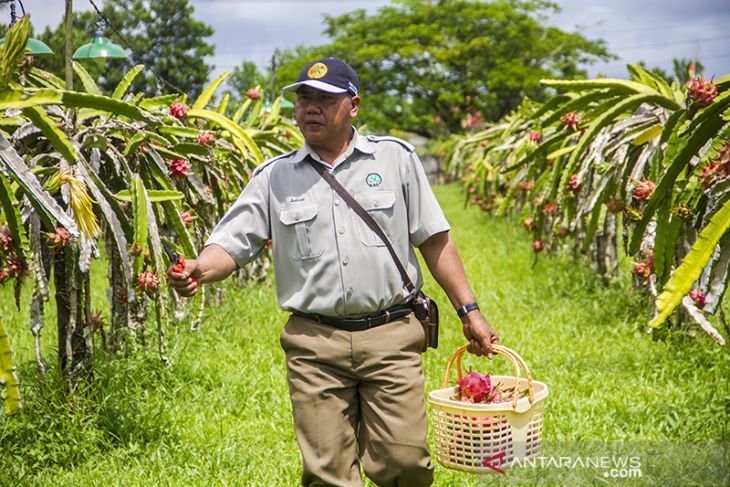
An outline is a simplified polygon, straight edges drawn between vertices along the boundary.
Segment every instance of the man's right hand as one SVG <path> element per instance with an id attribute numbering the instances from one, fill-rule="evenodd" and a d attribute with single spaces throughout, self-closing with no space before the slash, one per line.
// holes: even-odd
<path id="1" fill-rule="evenodd" d="M 167 271 L 167 275 L 169 279 L 170 286 L 181 296 L 186 297 L 191 297 L 198 291 L 198 277 L 197 273 L 199 266 L 199 261 L 194 259 L 192 260 L 186 260 L 184 269 L 180 272 L 176 272 L 173 270 L 175 266 L 171 266 Z"/>

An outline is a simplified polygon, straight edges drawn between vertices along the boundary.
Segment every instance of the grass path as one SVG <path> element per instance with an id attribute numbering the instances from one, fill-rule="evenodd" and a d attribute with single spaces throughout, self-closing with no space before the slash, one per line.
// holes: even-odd
<path id="1" fill-rule="evenodd" d="M 12 304 L 12 289 L 0 289 L 0 315 L 10 330 L 23 380 L 24 412 L 13 419 L 0 419 L 0 485 L 215 485 L 280 486 L 299 485 L 300 459 L 292 430 L 283 356 L 277 338 L 287 315 L 278 310 L 272 284 L 236 289 L 229 284 L 223 305 L 210 307 L 199 333 L 189 333 L 184 323 L 171 332 L 170 368 L 162 365 L 151 352 L 98 366 L 96 383 L 70 400 L 65 399 L 53 374 L 46 382 L 36 381 L 26 307 L 19 313 Z M 550 442 L 623 441 L 675 442 L 728 439 L 730 355 L 700 333 L 694 339 L 686 333 L 673 333 L 665 342 L 652 340 L 644 331 L 649 309 L 641 295 L 619 284 L 603 286 L 590 269 L 569 260 L 543 257 L 533 269 L 529 236 L 518 227 L 463 206 L 463 196 L 457 185 L 436 187 L 483 311 L 501 335 L 502 343 L 522 354 L 537 378 L 551 388 L 546 403 L 545 440 Z M 459 323 L 442 293 L 428 275 L 426 289 L 442 306 L 441 346 L 424 356 L 428 390 L 439 388 L 447 358 L 463 341 Z M 436 486 L 507 485 L 507 480 L 496 476 L 484 478 L 446 470 L 437 465 Z M 467 365 L 482 372 L 509 373 L 507 360 L 468 359 Z M 53 357 L 53 332 L 48 329 L 45 357 Z"/>

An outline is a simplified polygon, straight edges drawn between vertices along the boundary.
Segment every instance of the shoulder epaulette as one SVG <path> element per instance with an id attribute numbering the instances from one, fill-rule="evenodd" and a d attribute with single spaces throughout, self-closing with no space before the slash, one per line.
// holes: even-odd
<path id="1" fill-rule="evenodd" d="M 289 152 L 275 157 L 264 162 L 255 169 L 253 173 L 254 177 L 266 168 L 277 161 L 290 156 L 294 154 L 298 150 L 294 150 Z"/>
<path id="2" fill-rule="evenodd" d="M 370 135 L 366 138 L 372 142 L 391 141 L 399 144 L 405 148 L 410 152 L 413 152 L 415 149 L 415 147 L 409 143 L 397 137 L 389 136 L 380 136 Z"/>

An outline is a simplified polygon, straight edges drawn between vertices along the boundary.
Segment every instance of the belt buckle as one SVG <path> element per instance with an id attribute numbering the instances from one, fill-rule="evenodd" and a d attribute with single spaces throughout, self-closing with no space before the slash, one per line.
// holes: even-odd
<path id="1" fill-rule="evenodd" d="M 378 326 L 388 323 L 390 314 L 386 309 L 384 312 L 378 315 L 374 316 L 369 316 L 366 318 L 367 322 L 367 329 Z"/>

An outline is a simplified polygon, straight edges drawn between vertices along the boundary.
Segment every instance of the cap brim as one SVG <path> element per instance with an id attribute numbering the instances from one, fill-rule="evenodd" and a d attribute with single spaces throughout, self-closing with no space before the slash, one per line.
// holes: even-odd
<path id="1" fill-rule="evenodd" d="M 341 88 L 335 86 L 318 80 L 306 80 L 301 82 L 300 82 L 289 85 L 283 88 L 283 91 L 288 92 L 296 92 L 299 87 L 304 86 L 309 86 L 318 90 L 323 91 L 330 93 L 338 94 L 347 93 L 348 90 Z"/>

